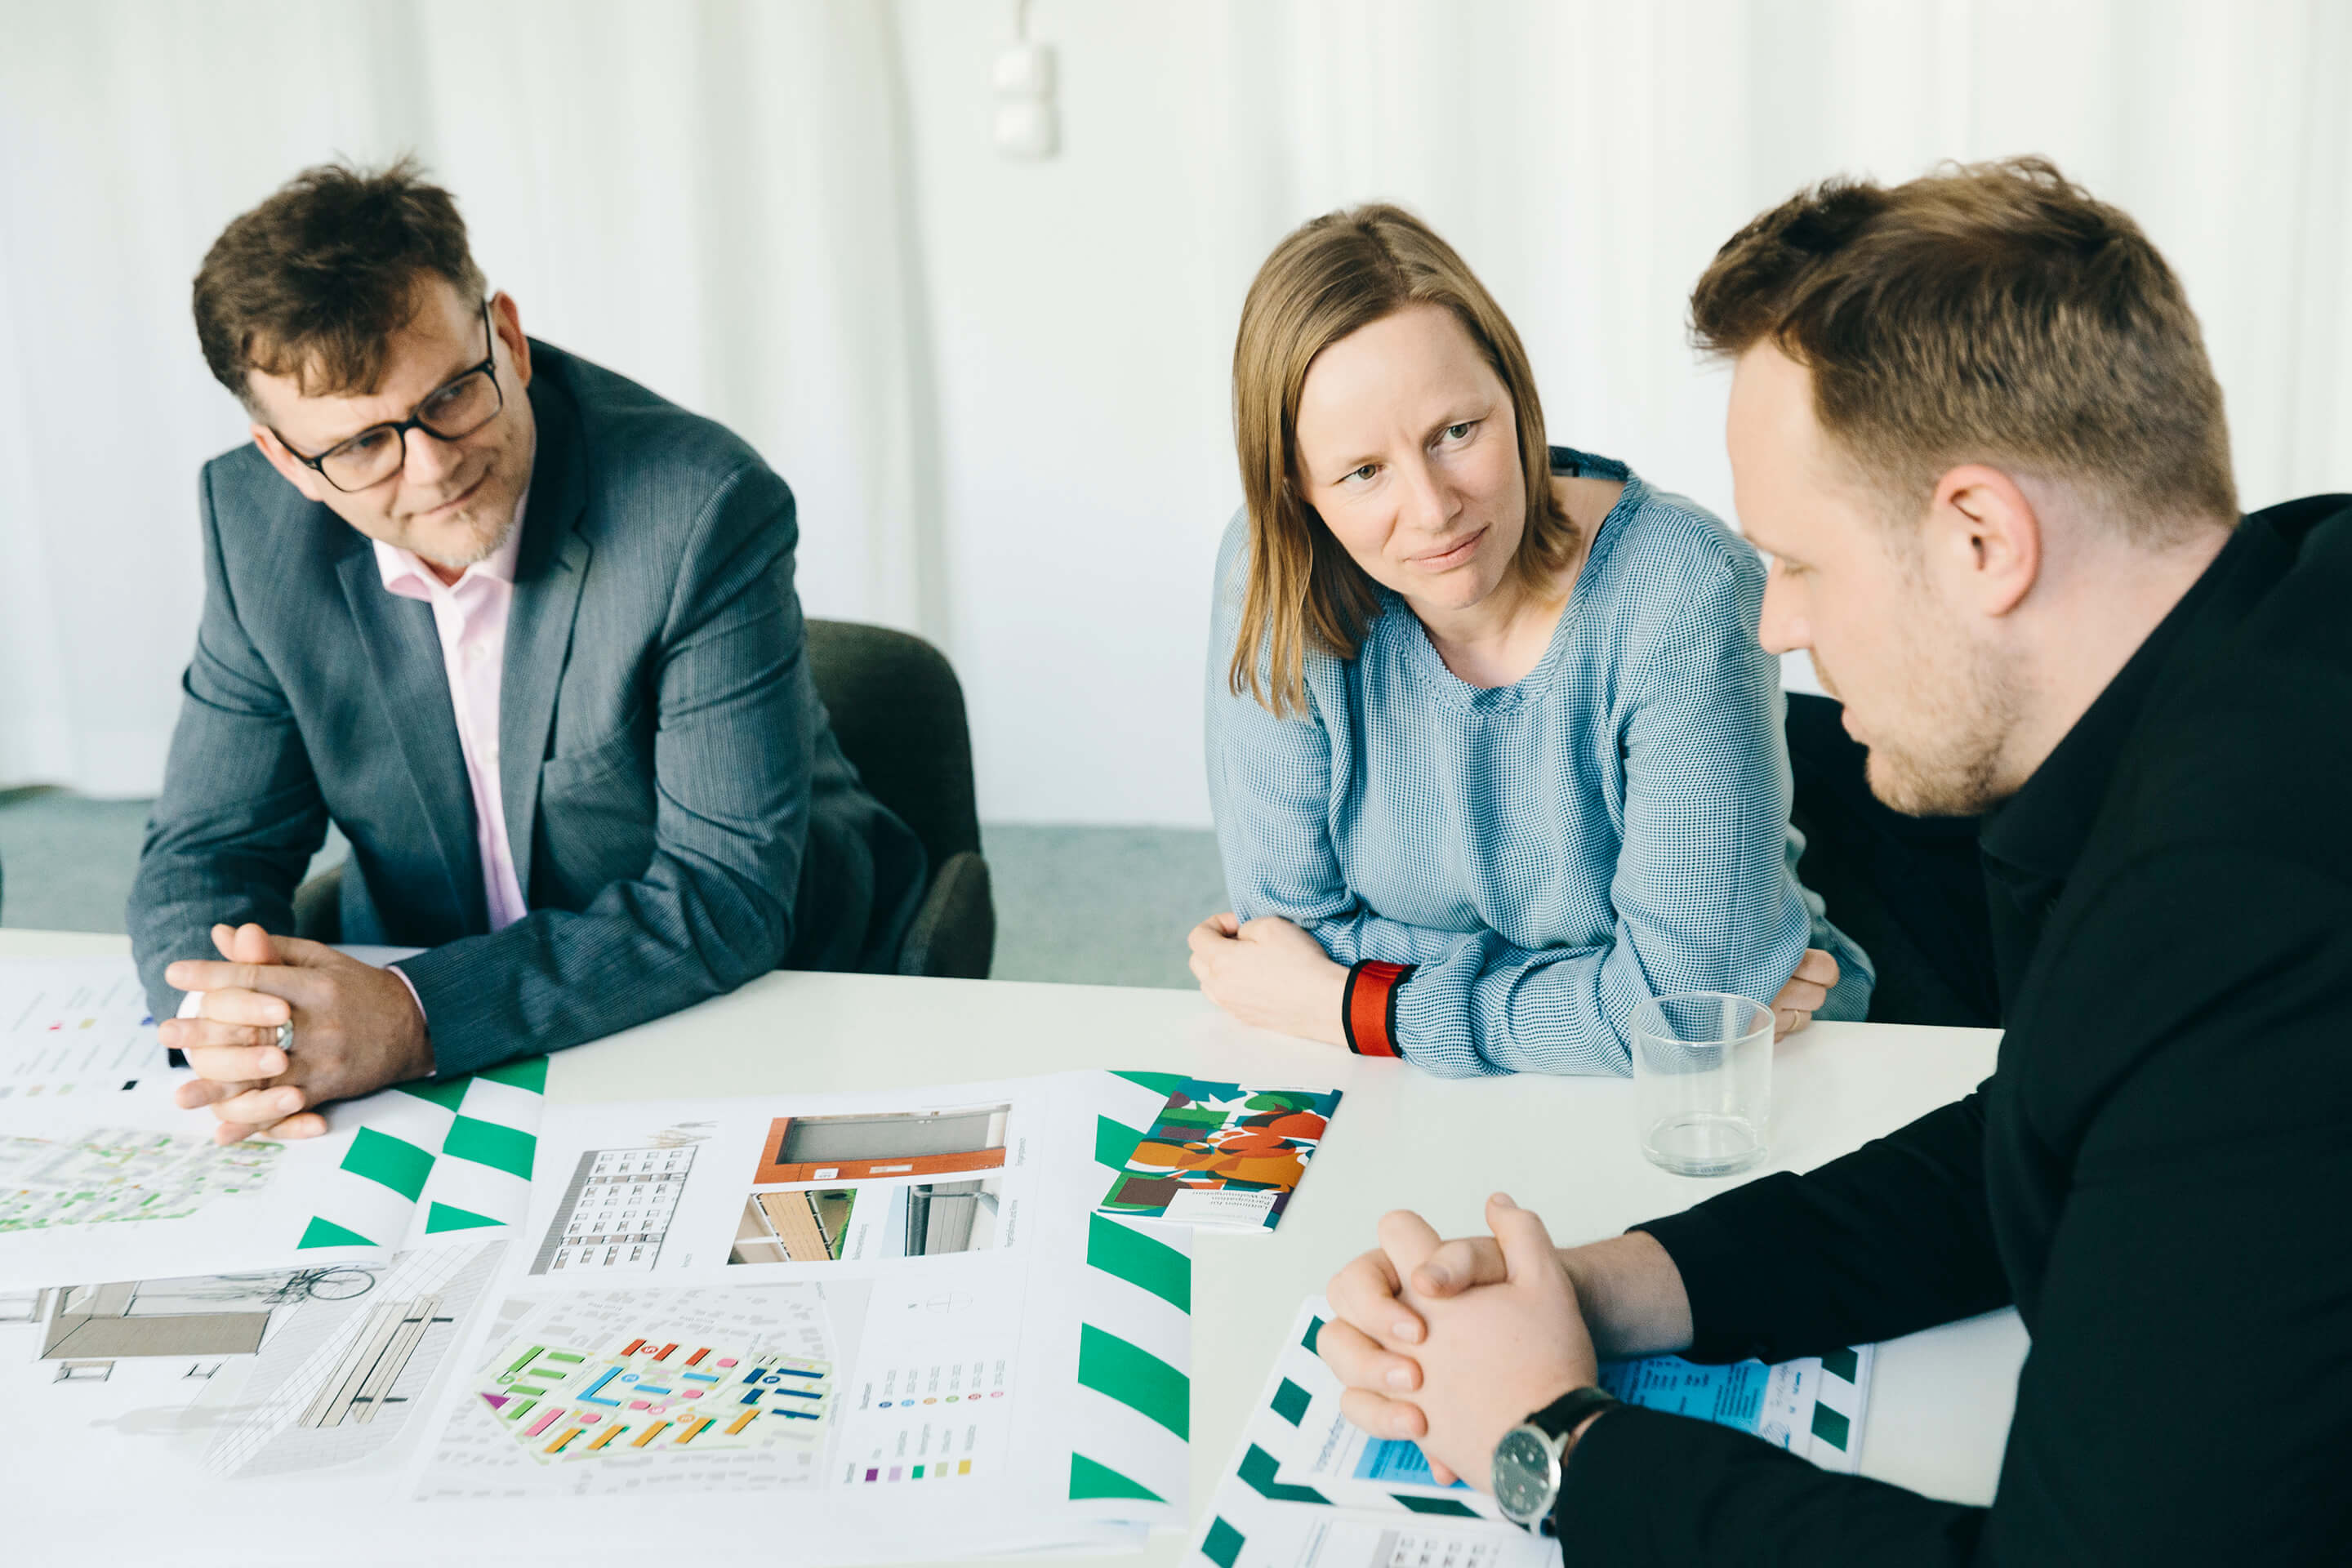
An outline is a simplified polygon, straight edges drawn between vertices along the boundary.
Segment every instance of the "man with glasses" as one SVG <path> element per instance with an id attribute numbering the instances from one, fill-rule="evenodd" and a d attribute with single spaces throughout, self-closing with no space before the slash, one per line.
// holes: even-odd
<path id="1" fill-rule="evenodd" d="M 740 439 L 610 373 L 523 335 L 513 299 L 487 291 L 453 199 L 404 162 L 375 174 L 331 165 L 309 170 L 222 233 L 194 280 L 195 324 L 209 366 L 251 415 L 252 443 L 207 464 L 201 485 L 206 598 L 179 724 L 131 897 L 129 923 L 144 980 L 164 1026 L 198 1074 L 180 1099 L 214 1110 L 222 1138 L 321 1132 L 320 1103 L 593 1039 L 727 991 L 772 968 L 888 969 L 924 880 L 923 853 L 908 830 L 866 794 L 831 734 L 809 675 L 793 570 L 796 529 L 791 491 Z M 328 926 L 343 942 L 426 950 L 382 967 L 293 935 L 293 894 L 331 820 L 352 845 Z"/>

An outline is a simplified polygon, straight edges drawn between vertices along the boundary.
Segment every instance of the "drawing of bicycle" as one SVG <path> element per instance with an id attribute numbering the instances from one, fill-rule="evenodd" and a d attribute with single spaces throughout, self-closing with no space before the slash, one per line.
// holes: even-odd
<path id="1" fill-rule="evenodd" d="M 352 1266 L 331 1266 L 288 1271 L 213 1276 L 201 1288 L 177 1292 L 190 1299 L 244 1301 L 278 1305 L 307 1300 L 341 1301 L 354 1299 L 373 1289 L 377 1281 L 374 1271 Z"/>

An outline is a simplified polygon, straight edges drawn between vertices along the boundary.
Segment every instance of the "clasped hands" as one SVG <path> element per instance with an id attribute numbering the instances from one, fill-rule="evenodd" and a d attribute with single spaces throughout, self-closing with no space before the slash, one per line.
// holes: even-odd
<path id="1" fill-rule="evenodd" d="M 1380 1245 L 1335 1276 L 1327 1293 L 1335 1316 L 1319 1331 L 1317 1352 L 1344 1386 L 1342 1411 L 1353 1424 L 1377 1436 L 1416 1441 L 1441 1485 L 1459 1478 L 1489 1491 L 1491 1456 L 1506 1433 L 1561 1395 L 1597 1381 L 1597 1356 L 1574 1286 L 1539 1216 L 1496 1193 L 1486 1206 L 1492 1237 L 1443 1241 L 1424 1220 L 1410 1211 L 1393 1211 L 1380 1222 Z"/>
<path id="2" fill-rule="evenodd" d="M 434 1061 L 424 1016 L 402 977 L 305 939 L 271 935 L 257 923 L 239 926 L 215 925 L 211 933 L 221 961 L 182 960 L 168 966 L 164 979 L 176 989 L 204 994 L 197 1016 L 166 1020 L 159 1026 L 163 1044 L 182 1051 L 197 1076 L 176 1090 L 177 1103 L 185 1110 L 210 1106 L 218 1121 L 215 1141 L 226 1144 L 264 1131 L 279 1139 L 314 1138 L 327 1130 L 318 1106 L 433 1074 Z M 278 1026 L 291 1022 L 295 1033 L 291 1054 L 276 1044 Z"/>

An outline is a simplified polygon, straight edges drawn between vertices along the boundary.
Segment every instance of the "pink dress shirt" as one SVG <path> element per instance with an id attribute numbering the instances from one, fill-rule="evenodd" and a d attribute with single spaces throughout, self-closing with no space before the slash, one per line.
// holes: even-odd
<path id="1" fill-rule="evenodd" d="M 499 780 L 499 711 L 504 644 L 512 599 L 514 569 L 521 541 L 526 493 L 507 542 L 493 555 L 467 569 L 455 584 L 446 584 L 411 552 L 376 541 L 373 546 L 384 589 L 398 596 L 426 601 L 431 606 L 442 650 L 453 711 L 476 814 L 478 843 L 491 931 L 503 929 L 527 913 L 507 832 Z"/>

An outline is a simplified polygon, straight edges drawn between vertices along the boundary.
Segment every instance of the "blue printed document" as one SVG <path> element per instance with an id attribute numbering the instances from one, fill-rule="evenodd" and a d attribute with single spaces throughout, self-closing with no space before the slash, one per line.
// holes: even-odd
<path id="1" fill-rule="evenodd" d="M 1607 1364 L 1601 1372 L 1601 1384 L 1629 1404 L 1705 1420 L 1749 1433 L 1834 1471 L 1857 1472 L 1874 1347 L 1865 1346 L 1772 1365 L 1753 1360 L 1725 1365 L 1696 1364 L 1674 1355 Z M 1308 1439 L 1297 1447 L 1278 1479 L 1299 1485 L 1344 1479 L 1386 1489 L 1466 1490 L 1460 1482 L 1441 1489 L 1419 1447 L 1412 1442 L 1376 1438 L 1359 1431 L 1339 1414 L 1336 1384 L 1319 1390 L 1300 1424 Z"/>

